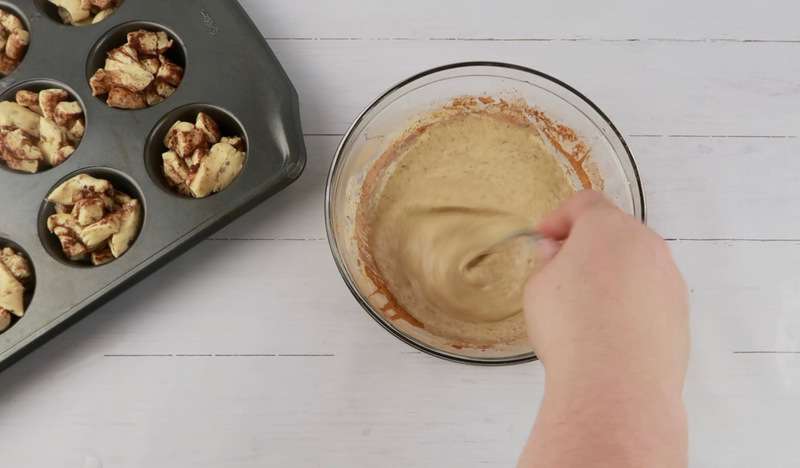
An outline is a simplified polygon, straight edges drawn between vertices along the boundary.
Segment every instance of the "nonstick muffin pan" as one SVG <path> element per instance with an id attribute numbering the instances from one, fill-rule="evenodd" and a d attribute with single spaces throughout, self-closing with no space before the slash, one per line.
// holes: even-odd
<path id="1" fill-rule="evenodd" d="M 62 24 L 54 6 L 45 0 L 21 0 L 13 2 L 0 1 L 0 8 L 18 14 L 31 33 L 30 47 L 18 69 L 0 81 L 0 101 L 12 100 L 19 89 L 41 90 L 50 87 L 65 88 L 84 109 L 87 130 L 76 151 L 62 164 L 36 174 L 17 173 L 0 164 L 0 248 L 10 246 L 28 258 L 36 276 L 29 284 L 26 314 L 0 336 L 0 370 L 220 228 L 296 180 L 303 171 L 306 159 L 296 91 L 255 25 L 236 0 L 126 0 L 114 15 L 95 25 L 79 27 Z M 142 229 L 128 251 L 110 264 L 94 267 L 69 261 L 62 252 L 57 238 L 47 230 L 46 221 L 55 208 L 45 198 L 62 182 L 82 173 L 109 180 L 118 189 L 139 200 L 143 209 Z M 166 31 L 175 42 L 170 58 L 185 68 L 185 75 L 176 92 L 160 104 L 141 110 L 110 109 L 102 99 L 92 96 L 88 78 L 104 63 L 106 52 L 125 43 L 127 33 L 140 29 Z M 242 172 L 226 190 L 203 199 L 182 197 L 168 186 L 161 171 L 161 154 L 166 151 L 162 138 L 176 120 L 192 121 L 201 110 L 218 122 L 224 135 L 239 135 L 245 140 L 246 161 Z"/>

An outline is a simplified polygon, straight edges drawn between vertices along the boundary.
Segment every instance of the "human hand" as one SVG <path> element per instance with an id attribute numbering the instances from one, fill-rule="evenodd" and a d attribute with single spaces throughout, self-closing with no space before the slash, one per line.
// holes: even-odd
<path id="1" fill-rule="evenodd" d="M 666 244 L 659 236 L 632 217 L 622 212 L 597 192 L 585 191 L 574 196 L 539 226 L 539 231 L 550 240 L 543 245 L 544 254 L 551 257 L 542 269 L 530 279 L 526 287 L 524 303 L 530 340 L 552 379 L 573 378 L 577 375 L 590 376 L 600 373 L 605 377 L 624 376 L 626 381 L 635 378 L 681 391 L 689 354 L 688 305 L 686 286 Z"/>
<path id="2" fill-rule="evenodd" d="M 546 370 L 545 394 L 533 432 L 518 465 L 525 468 L 556 468 L 631 467 L 675 468 L 687 466 L 688 448 L 686 415 L 681 396 L 689 354 L 688 303 L 686 287 L 666 244 L 658 235 L 615 207 L 600 194 L 588 191 L 577 194 L 539 226 L 539 231 L 550 239 L 543 244 L 544 266 L 529 280 L 525 291 L 524 306 L 530 339 Z"/>

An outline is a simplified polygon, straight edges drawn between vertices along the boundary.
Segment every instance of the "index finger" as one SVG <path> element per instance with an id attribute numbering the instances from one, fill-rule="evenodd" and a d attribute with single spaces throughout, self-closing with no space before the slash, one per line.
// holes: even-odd
<path id="1" fill-rule="evenodd" d="M 601 205 L 605 205 L 610 203 L 601 193 L 593 190 L 584 190 L 577 193 L 565 202 L 555 211 L 546 217 L 539 225 L 537 229 L 540 233 L 546 237 L 557 240 L 565 240 L 569 235 L 574 224 L 581 215 L 596 206 Z"/>

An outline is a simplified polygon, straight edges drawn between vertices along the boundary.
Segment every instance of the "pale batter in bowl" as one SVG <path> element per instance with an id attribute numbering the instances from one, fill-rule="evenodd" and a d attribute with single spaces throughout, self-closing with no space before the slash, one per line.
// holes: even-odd
<path id="1" fill-rule="evenodd" d="M 523 286 L 535 267 L 535 247 L 530 241 L 522 239 L 506 244 L 502 249 L 486 253 L 486 248 L 509 234 L 522 229 L 530 229 L 575 191 L 562 165 L 544 142 L 538 129 L 528 121 L 497 109 L 493 111 L 456 112 L 423 125 L 398 140 L 375 164 L 367 177 L 359 210 L 359 224 L 364 231 L 365 262 L 373 264 L 388 297 L 429 332 L 464 346 L 488 346 L 525 339 L 524 320 L 521 313 Z"/>

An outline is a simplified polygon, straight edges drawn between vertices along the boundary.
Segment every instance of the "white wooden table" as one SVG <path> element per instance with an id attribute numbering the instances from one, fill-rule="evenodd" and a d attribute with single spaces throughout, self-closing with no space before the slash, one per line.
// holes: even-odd
<path id="1" fill-rule="evenodd" d="M 308 169 L 300 181 L 0 375 L 0 465 L 6 467 L 457 467 L 512 466 L 536 413 L 542 392 L 543 372 L 539 363 L 505 368 L 468 367 L 441 361 L 417 352 L 387 334 L 360 309 L 343 284 L 330 258 L 322 218 L 323 180 L 338 140 L 356 114 L 381 91 L 417 71 L 448 62 L 479 59 L 515 62 L 545 71 L 577 87 L 606 111 L 629 140 L 645 180 L 651 225 L 668 239 L 691 287 L 694 350 L 686 393 L 691 423 L 692 467 L 800 467 L 796 425 L 800 411 L 800 67 L 800 4 L 795 0 L 734 1 L 726 0 L 504 0 L 382 0 L 247 0 L 245 4 L 300 91 L 309 157 Z"/>

